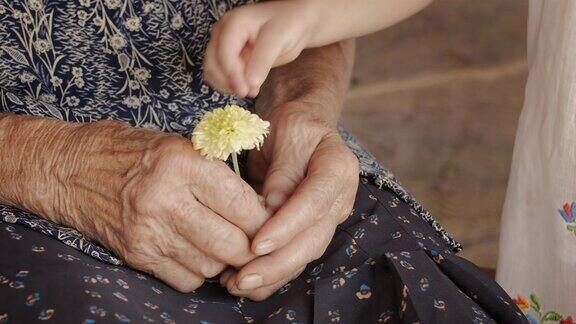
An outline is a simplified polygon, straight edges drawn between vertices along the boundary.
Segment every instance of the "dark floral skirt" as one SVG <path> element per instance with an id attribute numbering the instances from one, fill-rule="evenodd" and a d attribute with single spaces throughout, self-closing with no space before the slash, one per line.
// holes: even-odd
<path id="1" fill-rule="evenodd" d="M 0 323 L 30 323 L 38 321 L 51 321 L 57 323 L 94 323 L 98 322 L 167 323 L 380 323 L 495 323 L 528 323 L 525 318 L 508 295 L 496 282 L 474 265 L 454 254 L 446 241 L 415 211 L 390 191 L 380 189 L 362 177 L 353 214 L 340 226 L 322 258 L 310 264 L 298 278 L 284 286 L 266 301 L 258 302 L 232 296 L 214 280 L 210 280 L 194 293 L 181 294 L 152 277 L 125 266 L 102 262 L 62 242 L 20 224 L 0 223 Z"/>

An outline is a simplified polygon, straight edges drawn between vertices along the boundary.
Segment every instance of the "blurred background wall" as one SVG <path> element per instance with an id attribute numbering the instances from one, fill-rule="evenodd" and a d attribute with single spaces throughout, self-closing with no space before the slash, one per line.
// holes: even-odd
<path id="1" fill-rule="evenodd" d="M 465 247 L 462 255 L 482 267 L 494 268 L 496 264 L 500 215 L 506 188 L 517 121 L 522 106 L 526 76 L 526 22 L 528 0 L 436 0 L 421 13 L 389 29 L 360 39 L 357 43 L 357 61 L 351 89 L 344 114 L 344 123 L 383 164 L 394 172 L 400 180 Z"/>

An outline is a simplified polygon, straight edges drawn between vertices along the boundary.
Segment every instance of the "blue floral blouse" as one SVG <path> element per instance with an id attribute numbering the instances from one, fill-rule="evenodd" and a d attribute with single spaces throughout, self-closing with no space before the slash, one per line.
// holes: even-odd
<path id="1" fill-rule="evenodd" d="M 228 104 L 236 104 L 252 109 L 253 102 L 217 93 L 202 81 L 202 62 L 211 27 L 225 12 L 247 2 L 242 0 L 74 0 L 30 0 L 14 1 L 2 0 L 0 4 L 0 112 L 50 117 L 72 122 L 92 122 L 105 119 L 119 120 L 137 127 L 144 127 L 188 136 L 195 124 L 206 111 Z M 398 182 L 395 177 L 358 144 L 350 134 L 341 128 L 342 135 L 361 162 L 361 175 L 370 179 L 379 186 L 389 188 L 418 212 L 456 252 L 461 248 L 430 215 Z M 90 242 L 75 230 L 60 226 L 14 208 L 0 205 L 0 220 L 12 223 L 21 223 L 58 238 L 68 244 L 105 261 L 120 264 L 119 260 L 97 245 Z"/>

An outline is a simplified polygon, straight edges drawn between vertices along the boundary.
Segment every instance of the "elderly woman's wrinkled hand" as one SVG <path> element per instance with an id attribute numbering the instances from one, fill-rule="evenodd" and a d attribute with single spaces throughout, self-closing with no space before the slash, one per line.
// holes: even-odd
<path id="1" fill-rule="evenodd" d="M 334 122 L 326 121 L 327 116 L 310 114 L 315 108 L 308 103 L 298 103 L 292 102 L 279 107 L 268 117 L 272 127 L 271 134 L 261 151 L 251 151 L 249 158 L 249 174 L 251 181 L 266 199 L 266 204 L 274 214 L 258 232 L 252 243 L 253 252 L 260 256 L 237 271 L 229 270 L 221 277 L 221 281 L 232 294 L 258 300 L 265 299 L 280 287 L 300 274 L 308 263 L 321 257 L 331 240 L 337 225 L 348 217 L 353 207 L 358 183 L 358 160 L 340 137 Z"/>
<path id="2" fill-rule="evenodd" d="M 59 190 L 60 196 L 68 202 L 74 202 L 75 209 L 68 207 L 68 214 L 75 214 L 74 221 L 68 222 L 92 236 L 113 250 L 132 267 L 152 274 L 180 291 L 187 292 L 198 288 L 206 278 L 216 276 L 228 265 L 239 267 L 256 257 L 250 250 L 250 240 L 265 221 L 268 215 L 254 190 L 242 180 L 222 162 L 208 161 L 192 148 L 191 143 L 182 137 L 139 128 L 134 128 L 116 122 L 100 122 L 78 128 L 69 145 L 70 149 L 61 162 L 73 167 L 73 172 L 61 177 L 65 190 Z"/>

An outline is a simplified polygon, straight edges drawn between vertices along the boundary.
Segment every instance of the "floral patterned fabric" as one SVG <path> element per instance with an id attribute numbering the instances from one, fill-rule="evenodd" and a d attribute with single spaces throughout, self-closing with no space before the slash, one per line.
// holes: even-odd
<path id="1" fill-rule="evenodd" d="M 494 281 L 472 264 L 454 254 L 448 244 L 436 236 L 435 231 L 413 209 L 390 190 L 382 190 L 363 177 L 359 186 L 353 213 L 337 230 L 327 250 L 320 259 L 311 263 L 299 277 L 281 288 L 267 300 L 258 303 L 230 295 L 213 279 L 191 294 L 180 294 L 154 278 L 125 267 L 101 263 L 74 249 L 24 226 L 0 223 L 0 306 L 0 323 L 31 323 L 45 321 L 60 323 L 130 322 L 135 323 L 455 323 L 528 323 L 519 308 Z"/>
<path id="2" fill-rule="evenodd" d="M 152 277 L 122 265 L 122 261 L 75 230 L 54 224 L 37 216 L 9 206 L 0 206 L 0 317 L 0 323 L 29 323 L 46 320 L 61 323 L 130 322 L 190 323 L 317 322 L 367 323 L 372 322 L 525 323 L 526 319 L 517 306 L 496 283 L 477 268 L 453 253 L 461 248 L 399 184 L 392 174 L 376 162 L 345 130 L 340 133 L 361 161 L 361 180 L 353 214 L 338 229 L 328 249 L 320 259 L 310 264 L 301 276 L 283 287 L 267 300 L 259 303 L 231 296 L 215 282 L 210 281 L 191 294 L 180 294 Z M 241 0 L 76 0 L 0 0 L 0 108 L 2 112 L 50 117 L 73 122 L 92 122 L 105 119 L 119 120 L 137 127 L 145 127 L 188 136 L 197 121 L 207 111 L 229 103 L 252 108 L 254 103 L 216 93 L 202 82 L 202 59 L 211 26 L 225 11 L 248 2 Z"/>
<path id="3" fill-rule="evenodd" d="M 134 0 L 45 0 L 9 1 L 0 1 L 0 112 L 4 112 L 51 117 L 73 122 L 90 122 L 106 119 L 120 120 L 138 127 L 145 127 L 188 136 L 198 120 L 208 110 L 228 104 L 236 104 L 250 108 L 254 103 L 215 92 L 202 82 L 202 62 L 211 27 L 224 12 L 250 1 L 242 0 L 195 0 L 191 1 L 169 0 L 142 1 Z M 390 172 L 377 163 L 372 156 L 361 148 L 351 135 L 341 128 L 342 135 L 360 159 L 362 173 L 380 186 L 391 189 L 419 213 L 456 252 L 462 248 L 430 215 L 426 210 L 407 193 Z M 116 264 L 122 262 L 74 230 L 51 223 L 33 215 L 8 206 L 0 206 L 0 220 L 21 223 L 62 240 L 66 243 L 104 261 Z"/>
<path id="4" fill-rule="evenodd" d="M 532 293 L 529 297 L 529 299 L 522 295 L 518 295 L 514 300 L 517 305 L 524 313 L 530 323 L 531 324 L 555 323 L 564 324 L 575 324 L 573 317 L 569 315 L 565 315 L 555 310 L 550 310 L 545 308 L 545 304 L 541 300 L 538 294 Z"/>
<path id="5" fill-rule="evenodd" d="M 573 59 L 576 53 L 576 2 L 571 0 L 546 1 L 542 0 L 530 0 L 528 20 L 528 58 L 529 76 L 527 81 L 523 108 L 519 119 L 506 198 L 502 212 L 497 279 L 502 286 L 519 300 L 526 300 L 526 296 L 535 296 L 526 312 L 532 323 L 571 323 L 576 313 L 576 202 L 576 188 L 575 184 L 576 172 L 576 95 L 576 60 Z"/>

